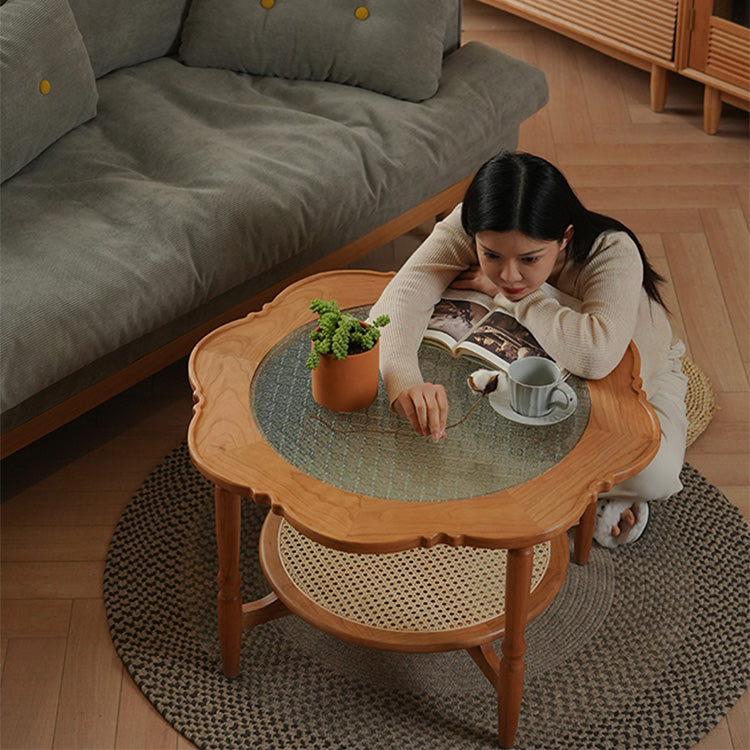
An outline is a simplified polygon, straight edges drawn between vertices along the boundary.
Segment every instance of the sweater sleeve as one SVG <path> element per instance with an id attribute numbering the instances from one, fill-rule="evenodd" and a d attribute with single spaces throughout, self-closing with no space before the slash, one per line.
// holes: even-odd
<path id="1" fill-rule="evenodd" d="M 382 330 L 380 349 L 380 368 L 391 404 L 402 391 L 424 382 L 418 365 L 418 351 L 435 305 L 456 276 L 471 265 L 478 262 L 473 243 L 463 230 L 460 219 L 461 204 L 445 220 L 438 222 L 430 235 L 405 263 L 383 292 L 371 310 L 370 318 L 387 313 L 392 322 Z"/>
<path id="2" fill-rule="evenodd" d="M 589 379 L 602 379 L 617 366 L 634 335 L 642 296 L 643 265 L 636 245 L 626 233 L 616 232 L 599 235 L 589 256 L 583 265 L 564 269 L 561 280 L 568 274 L 576 276 L 569 292 L 582 301 L 580 312 L 567 307 L 540 289 L 517 302 L 510 302 L 500 294 L 494 299 L 497 305 L 513 314 L 537 339 L 542 346 L 560 365 L 574 374 Z"/>

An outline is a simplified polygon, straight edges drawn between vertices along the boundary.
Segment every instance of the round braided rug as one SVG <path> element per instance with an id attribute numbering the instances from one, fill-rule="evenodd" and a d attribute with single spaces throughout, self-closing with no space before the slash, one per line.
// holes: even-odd
<path id="1" fill-rule="evenodd" d="M 232 681 L 222 676 L 216 626 L 216 554 L 212 485 L 193 468 L 185 445 L 180 446 L 152 473 L 128 506 L 112 537 L 104 577 L 104 595 L 113 643 L 134 680 L 167 721 L 200 748 L 423 750 L 497 748 L 495 691 L 464 651 L 430 654 L 399 654 L 358 647 L 325 635 L 292 615 L 259 626 L 243 635 L 241 674 Z M 651 520 L 639 542 L 613 552 L 594 546 L 588 566 L 571 565 L 560 593 L 547 610 L 527 627 L 526 678 L 516 748 L 690 748 L 719 721 L 745 690 L 750 680 L 750 533 L 738 510 L 694 469 L 685 464 L 682 475 L 685 490 L 665 503 L 651 503 Z M 243 505 L 243 597 L 246 602 L 269 593 L 258 562 L 257 539 L 266 510 L 248 501 Z"/>

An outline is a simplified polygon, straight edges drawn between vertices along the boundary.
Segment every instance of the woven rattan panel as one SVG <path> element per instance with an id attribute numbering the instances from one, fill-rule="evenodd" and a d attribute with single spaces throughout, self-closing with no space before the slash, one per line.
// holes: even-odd
<path id="1" fill-rule="evenodd" d="M 312 399 L 309 372 L 304 365 L 310 346 L 308 335 L 312 324 L 289 335 L 268 354 L 258 368 L 250 388 L 250 399 L 256 423 L 270 446 L 288 462 L 313 477 L 342 490 L 385 499 L 427 502 L 485 495 L 516 486 L 552 468 L 569 453 L 581 437 L 589 418 L 590 402 L 585 382 L 572 377 L 567 380 L 578 396 L 577 412 L 561 423 L 545 426 L 521 425 L 501 417 L 486 399 L 463 423 L 448 431 L 447 438 L 436 443 L 415 434 L 407 422 L 392 413 L 382 384 L 376 402 L 366 410 L 349 414 L 328 412 Z M 419 355 L 424 379 L 445 384 L 450 404 L 449 424 L 460 419 L 477 399 L 466 383 L 467 376 L 480 365 L 465 358 L 455 358 L 437 347 L 424 345 Z M 323 418 L 333 429 L 310 417 L 314 415 Z M 364 318 L 367 310 L 356 310 Z"/>
<path id="2" fill-rule="evenodd" d="M 430 548 L 417 548 L 390 554 L 361 554 L 338 551 L 313 542 L 282 520 L 278 533 L 279 554 L 286 574 L 300 591 L 319 606 L 341 618 L 374 628 L 399 632 L 429 632 L 452 631 L 485 622 L 504 614 L 504 603 L 507 551 L 438 545 Z M 534 547 L 531 592 L 536 588 L 548 568 L 550 556 L 550 541 Z"/>

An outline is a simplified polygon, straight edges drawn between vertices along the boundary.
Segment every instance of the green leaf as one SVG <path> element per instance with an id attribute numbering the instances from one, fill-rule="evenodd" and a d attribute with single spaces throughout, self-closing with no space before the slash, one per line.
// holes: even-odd
<path id="1" fill-rule="evenodd" d="M 310 353 L 306 361 L 306 367 L 312 370 L 316 369 L 320 362 L 321 356 L 314 348 Z"/>

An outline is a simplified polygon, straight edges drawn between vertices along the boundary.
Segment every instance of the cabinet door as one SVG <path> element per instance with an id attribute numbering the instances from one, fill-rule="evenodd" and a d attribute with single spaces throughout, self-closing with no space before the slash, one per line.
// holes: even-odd
<path id="1" fill-rule="evenodd" d="M 748 90 L 750 75 L 750 29 L 748 29 L 748 8 L 746 0 L 695 0 L 694 13 L 694 24 L 690 40 L 689 67 L 701 71 L 720 80 L 738 86 L 744 90 Z"/>
<path id="2" fill-rule="evenodd" d="M 672 61 L 674 57 L 674 42 L 678 0 L 526 0 L 521 6 L 536 9 L 549 18 L 558 19 L 561 24 L 569 25 L 598 36 L 603 41 L 607 39 L 614 40 L 665 61 Z"/>

